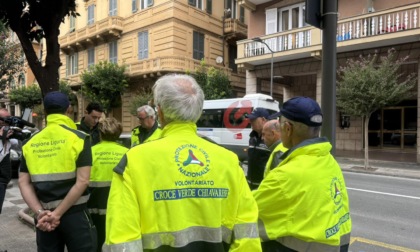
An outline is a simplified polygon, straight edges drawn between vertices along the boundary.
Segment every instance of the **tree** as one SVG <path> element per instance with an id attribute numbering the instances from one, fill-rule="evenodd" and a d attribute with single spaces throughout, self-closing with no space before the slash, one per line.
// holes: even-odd
<path id="1" fill-rule="evenodd" d="M 16 88 L 11 90 L 9 95 L 10 101 L 16 104 L 20 105 L 21 109 L 29 108 L 33 109 L 38 106 L 42 104 L 42 94 L 39 85 L 34 84 L 27 87 L 25 86 Z M 66 81 L 60 81 L 59 87 L 59 91 L 64 93 L 68 96 L 70 101 L 72 105 L 74 105 L 76 97 L 72 92 L 70 87 Z"/>
<path id="2" fill-rule="evenodd" d="M 58 70 L 61 65 L 59 54 L 60 48 L 58 41 L 58 37 L 60 33 L 59 27 L 67 15 L 77 16 L 76 9 L 76 4 L 75 0 L 16 0 L 10 1 L 2 0 L 0 3 L 0 19 L 4 19 L 6 23 L 16 34 L 20 41 L 28 63 L 38 82 L 43 95 L 51 91 L 59 90 L 59 72 Z M 32 44 L 34 40 L 40 42 L 42 38 L 45 38 L 46 44 L 46 56 L 44 65 L 40 62 Z"/>
<path id="3" fill-rule="evenodd" d="M 11 90 L 9 95 L 10 101 L 20 105 L 20 106 L 22 110 L 25 108 L 29 108 L 33 109 L 36 105 L 38 105 L 42 103 L 42 96 L 40 88 L 38 85 L 31 85 L 27 87 L 25 86 L 14 89 Z"/>
<path id="4" fill-rule="evenodd" d="M 9 31 L 5 26 L 2 20 L 0 20 L 0 60 L 1 58 L 0 65 L 0 91 L 4 91 L 4 90 L 8 85 L 10 83 L 14 80 L 18 78 L 18 74 L 24 73 L 23 67 L 22 52 L 21 47 L 18 43 L 14 43 L 10 40 Z"/>
<path id="5" fill-rule="evenodd" d="M 151 90 L 147 88 L 142 88 L 133 98 L 130 103 L 130 113 L 133 115 L 137 115 L 137 108 L 141 107 L 139 106 L 148 105 L 153 99 L 153 94 Z"/>
<path id="6" fill-rule="evenodd" d="M 387 55 L 380 57 L 377 55 L 364 57 L 360 56 L 358 60 L 349 59 L 346 66 L 340 67 L 338 71 L 339 81 L 337 81 L 337 107 L 343 112 L 353 116 L 362 117 L 364 124 L 365 157 L 364 162 L 365 169 L 369 168 L 368 147 L 368 127 L 371 114 L 382 107 L 396 104 L 403 100 L 413 96 L 412 91 L 416 84 L 416 78 L 414 74 L 406 75 L 399 71 L 401 65 L 406 61 L 408 57 L 396 60 L 396 53 L 394 49 L 390 49 Z"/>
<path id="7" fill-rule="evenodd" d="M 128 86 L 128 78 L 125 74 L 126 66 L 118 66 L 117 64 L 104 61 L 92 66 L 81 74 L 82 85 L 82 92 L 89 100 L 99 102 L 104 108 L 107 113 L 111 108 L 120 106 L 121 96 L 125 90 Z"/>
<path id="8" fill-rule="evenodd" d="M 230 98 L 232 94 L 232 88 L 228 76 L 220 70 L 213 67 L 207 67 L 204 61 L 201 61 L 201 67 L 194 72 L 189 74 L 194 77 L 203 90 L 206 100 L 221 99 L 226 98 Z"/>

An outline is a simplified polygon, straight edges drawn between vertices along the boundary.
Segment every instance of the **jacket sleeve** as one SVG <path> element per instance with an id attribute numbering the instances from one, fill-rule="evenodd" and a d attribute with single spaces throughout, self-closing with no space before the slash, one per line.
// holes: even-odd
<path id="1" fill-rule="evenodd" d="M 118 165 L 114 170 L 108 201 L 106 219 L 106 237 L 103 251 L 143 251 L 141 237 L 140 212 L 137 198 L 132 186 L 133 181 L 126 169 L 126 157 L 125 155 Z"/>
<path id="2" fill-rule="evenodd" d="M 258 229 L 257 225 L 258 215 L 258 210 L 257 206 L 244 175 L 241 175 L 239 181 L 239 202 L 237 212 L 236 219 L 233 230 L 233 240 L 230 247 L 230 251 L 262 251 L 261 246 L 260 239 L 258 235 Z"/>

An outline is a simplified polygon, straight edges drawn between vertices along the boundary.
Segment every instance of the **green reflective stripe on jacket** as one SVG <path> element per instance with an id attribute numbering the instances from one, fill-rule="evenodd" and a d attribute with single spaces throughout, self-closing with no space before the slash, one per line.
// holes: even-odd
<path id="1" fill-rule="evenodd" d="M 54 209 L 63 201 L 61 200 L 55 200 L 57 201 L 52 201 L 45 203 L 47 202 L 40 202 L 44 209 Z M 81 196 L 73 205 L 77 205 L 82 204 L 87 202 L 89 198 L 89 195 L 83 195 L 85 196 Z"/>
<path id="2" fill-rule="evenodd" d="M 31 173 L 31 178 L 32 182 L 41 182 L 56 181 L 63 180 L 72 179 L 76 178 L 76 173 L 74 172 L 69 172 L 65 173 L 47 174 L 42 174 L 36 175 L 38 174 L 32 175 Z"/>
<path id="3" fill-rule="evenodd" d="M 110 187 L 111 185 L 111 181 L 90 181 L 89 183 L 89 187 L 101 188 L 102 187 Z"/>
<path id="4" fill-rule="evenodd" d="M 128 251 L 126 252 L 137 251 L 143 251 L 143 249 L 142 240 L 140 239 L 138 240 L 132 241 L 119 244 L 114 244 L 110 245 L 106 244 L 103 245 L 102 250 L 104 252 L 123 252 Z"/>

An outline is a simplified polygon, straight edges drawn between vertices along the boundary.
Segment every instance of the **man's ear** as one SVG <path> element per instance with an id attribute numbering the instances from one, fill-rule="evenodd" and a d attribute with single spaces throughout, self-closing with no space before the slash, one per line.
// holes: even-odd
<path id="1" fill-rule="evenodd" d="M 161 125 L 165 125 L 164 122 L 165 122 L 164 118 L 164 114 L 160 106 L 158 105 L 157 107 L 158 119 Z"/>

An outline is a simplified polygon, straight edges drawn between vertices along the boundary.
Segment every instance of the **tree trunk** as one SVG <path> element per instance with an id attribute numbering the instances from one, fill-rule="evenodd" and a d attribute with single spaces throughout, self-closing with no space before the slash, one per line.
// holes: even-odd
<path id="1" fill-rule="evenodd" d="M 369 151 L 368 134 L 368 127 L 369 123 L 370 115 L 366 116 L 363 116 L 364 126 L 364 144 L 365 142 L 364 151 L 364 167 L 366 171 L 369 167 Z"/>

